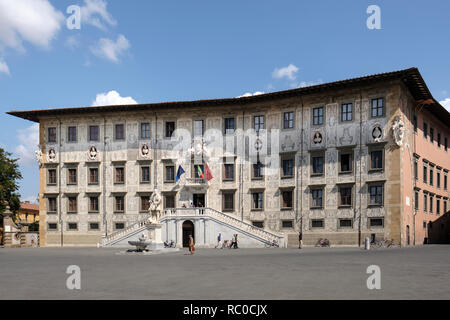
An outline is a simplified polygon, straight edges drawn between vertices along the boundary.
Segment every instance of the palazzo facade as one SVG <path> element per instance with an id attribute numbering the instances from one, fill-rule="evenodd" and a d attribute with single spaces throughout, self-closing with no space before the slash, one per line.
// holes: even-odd
<path id="1" fill-rule="evenodd" d="M 359 245 L 368 237 L 375 239 L 393 239 L 397 244 L 410 245 L 448 239 L 448 229 L 439 225 L 450 209 L 448 182 L 450 163 L 448 140 L 450 136 L 450 114 L 432 97 L 417 68 L 404 70 L 248 97 L 237 98 L 128 105 L 17 111 L 8 114 L 40 123 L 40 143 L 36 156 L 39 163 L 40 229 L 40 245 L 45 246 L 80 246 L 106 244 L 105 239 L 123 239 L 137 230 L 148 217 L 149 201 L 154 193 L 161 195 L 161 220 L 164 225 L 163 238 L 182 245 L 188 232 L 195 234 L 196 241 L 205 246 L 214 246 L 218 231 L 229 237 L 235 233 L 246 234 L 248 246 L 271 237 L 278 237 L 285 246 L 297 246 L 300 230 L 305 244 L 314 245 L 320 237 L 329 239 L 332 245 Z"/>

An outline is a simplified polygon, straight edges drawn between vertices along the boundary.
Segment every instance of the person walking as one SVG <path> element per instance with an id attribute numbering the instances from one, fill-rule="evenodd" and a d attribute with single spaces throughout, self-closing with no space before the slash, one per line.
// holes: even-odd
<path id="1" fill-rule="evenodd" d="M 215 248 L 219 248 L 221 243 L 221 233 L 219 233 L 217 239 L 217 244 Z"/>
<path id="2" fill-rule="evenodd" d="M 238 234 L 235 234 L 234 247 L 236 249 L 238 249 Z"/>
<path id="3" fill-rule="evenodd" d="M 302 232 L 299 232 L 299 249 L 302 249 L 303 242 L 302 239 Z"/>
<path id="4" fill-rule="evenodd" d="M 189 251 L 191 255 L 193 255 L 195 251 L 194 240 L 192 236 L 193 235 L 189 235 Z"/>

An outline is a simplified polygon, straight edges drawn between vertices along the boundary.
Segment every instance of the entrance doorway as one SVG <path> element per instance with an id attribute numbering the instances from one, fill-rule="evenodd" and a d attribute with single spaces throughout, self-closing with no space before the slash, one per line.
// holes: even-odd
<path id="1" fill-rule="evenodd" d="M 183 247 L 188 247 L 189 245 L 189 235 L 193 235 L 192 236 L 194 239 L 194 243 L 195 241 L 194 225 L 193 222 L 189 220 L 185 220 L 187 221 L 183 222 L 182 227 Z"/>
<path id="2" fill-rule="evenodd" d="M 195 207 L 206 207 L 205 198 L 205 194 L 193 194 L 193 203 Z"/>

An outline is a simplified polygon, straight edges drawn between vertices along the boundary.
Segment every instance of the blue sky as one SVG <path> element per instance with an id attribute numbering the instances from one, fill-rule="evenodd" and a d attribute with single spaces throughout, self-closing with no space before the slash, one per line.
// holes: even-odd
<path id="1" fill-rule="evenodd" d="M 33 123 L 6 115 L 6 111 L 55 107 L 86 106 L 96 104 L 146 102 L 232 97 L 259 92 L 268 92 L 406 68 L 414 66 L 419 68 L 433 95 L 450 109 L 450 2 L 443 0 L 419 1 L 365 1 L 361 0 L 317 1 L 230 0 L 226 1 L 196 0 L 171 1 L 111 0 L 0 0 L 0 145 L 21 159 L 21 170 L 24 176 L 20 189 L 23 199 L 33 200 L 38 195 L 38 174 L 34 156 L 36 148 L 37 128 Z M 381 10 L 381 30 L 369 30 L 365 23 L 369 15 L 365 12 L 369 5 L 378 5 Z M 68 30 L 65 20 L 71 15 L 65 11 L 71 5 L 81 6 L 81 30 Z"/>

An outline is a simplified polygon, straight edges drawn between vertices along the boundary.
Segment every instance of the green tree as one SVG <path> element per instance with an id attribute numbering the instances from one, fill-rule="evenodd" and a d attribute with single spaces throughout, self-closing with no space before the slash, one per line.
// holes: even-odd
<path id="1" fill-rule="evenodd" d="M 18 159 L 12 159 L 10 153 L 1 148 L 0 149 L 0 213 L 3 213 L 8 205 L 13 214 L 17 213 L 20 207 L 20 195 L 16 192 L 19 188 L 18 184 L 18 180 L 22 179 L 22 176 L 18 168 L 19 167 L 18 162 L 17 164 Z"/>

